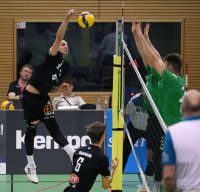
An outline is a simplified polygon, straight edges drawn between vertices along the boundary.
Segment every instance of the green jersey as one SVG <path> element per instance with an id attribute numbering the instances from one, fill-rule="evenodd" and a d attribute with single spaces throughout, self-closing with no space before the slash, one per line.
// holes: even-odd
<path id="1" fill-rule="evenodd" d="M 155 104 L 159 111 L 159 107 L 158 92 L 158 83 L 161 78 L 154 68 L 150 68 L 149 66 L 146 66 L 146 69 L 148 73 L 146 77 L 146 85 L 149 92 Z M 153 110 L 149 101 L 147 97 L 145 97 L 144 103 L 144 107 L 146 111 L 154 112 L 153 111 Z"/>
<path id="2" fill-rule="evenodd" d="M 181 106 L 180 100 L 183 96 L 184 92 L 185 81 L 184 77 L 175 75 L 167 69 L 165 68 L 163 71 L 161 80 L 158 83 L 158 90 L 159 106 L 160 106 L 159 110 L 163 119 L 166 124 L 167 125 L 171 125 L 180 121 L 183 120 L 183 116 L 180 109 L 180 104 Z"/>

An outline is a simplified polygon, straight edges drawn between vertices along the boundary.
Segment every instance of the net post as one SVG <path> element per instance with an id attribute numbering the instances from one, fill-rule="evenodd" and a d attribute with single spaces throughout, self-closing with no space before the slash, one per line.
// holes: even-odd
<path id="1" fill-rule="evenodd" d="M 119 163 L 114 175 L 112 185 L 112 191 L 115 192 L 122 192 L 122 172 L 123 150 L 123 124 L 122 120 L 120 116 L 120 112 L 123 107 L 123 86 L 122 82 L 123 72 L 123 55 L 122 57 L 123 49 L 122 43 L 123 35 L 123 21 L 121 20 L 117 20 L 116 23 L 116 37 L 115 54 L 113 58 L 113 85 L 112 106 L 112 115 L 113 119 L 112 120 L 113 124 L 112 135 L 112 159 L 118 158 L 119 162 Z"/>

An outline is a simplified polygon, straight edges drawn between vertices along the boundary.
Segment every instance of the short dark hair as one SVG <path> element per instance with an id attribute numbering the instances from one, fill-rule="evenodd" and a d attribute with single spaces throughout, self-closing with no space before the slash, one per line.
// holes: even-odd
<path id="1" fill-rule="evenodd" d="M 172 53 L 170 54 L 169 54 L 164 57 L 164 61 L 168 62 L 167 63 L 167 65 L 172 65 L 173 68 L 176 73 L 181 73 L 181 70 L 183 61 L 181 55 L 177 53 Z"/>
<path id="2" fill-rule="evenodd" d="M 74 79 L 70 77 L 66 77 L 66 79 L 65 77 L 62 83 L 66 83 L 74 85 L 75 83 Z"/>
<path id="3" fill-rule="evenodd" d="M 94 143 L 99 143 L 101 139 L 105 132 L 106 127 L 104 123 L 97 121 L 90 124 L 91 125 L 86 126 L 86 132 L 90 138 L 93 144 Z"/>

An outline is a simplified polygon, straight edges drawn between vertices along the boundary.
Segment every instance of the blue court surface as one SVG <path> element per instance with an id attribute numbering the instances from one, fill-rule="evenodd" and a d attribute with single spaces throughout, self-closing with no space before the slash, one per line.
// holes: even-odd
<path id="1" fill-rule="evenodd" d="M 26 175 L 14 175 L 13 176 L 9 175 L 0 175 L 0 192 L 62 192 L 67 185 L 68 183 L 69 175 L 38 175 L 39 180 L 40 180 L 39 184 L 33 184 L 28 181 L 26 177 Z M 126 192 L 136 192 L 137 190 L 138 185 L 140 185 L 140 181 L 137 174 L 124 174 L 123 177 L 123 191 Z M 92 192 L 101 192 L 110 191 L 108 190 L 104 190 L 101 186 L 101 176 L 98 176 L 98 177 L 91 191 Z"/>

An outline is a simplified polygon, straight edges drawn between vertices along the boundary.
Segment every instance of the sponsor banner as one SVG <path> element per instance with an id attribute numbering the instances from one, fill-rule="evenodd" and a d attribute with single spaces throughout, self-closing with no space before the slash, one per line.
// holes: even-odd
<path id="1" fill-rule="evenodd" d="M 6 174 L 6 163 L 2 163 L 1 161 L 0 166 L 0 174 Z"/>
<path id="2" fill-rule="evenodd" d="M 5 111 L 0 110 L 0 174 L 5 174 L 6 172 L 6 162 L 5 164 L 6 160 L 6 128 L 5 130 L 6 124 L 6 115 Z"/>
<path id="3" fill-rule="evenodd" d="M 106 109 L 107 123 L 106 121 L 107 127 L 106 145 L 106 152 L 109 158 L 110 164 L 112 160 L 112 111 L 113 110 L 109 109 L 107 111 Z M 141 167 L 142 167 L 144 171 L 146 167 L 146 155 L 147 151 L 146 146 L 146 142 L 143 138 L 141 139 L 140 139 L 135 143 L 134 148 L 136 152 L 136 154 L 140 162 Z M 131 153 L 128 160 L 127 164 L 125 168 L 124 173 L 139 173 L 139 170 L 135 159 L 133 153 Z M 123 146 L 123 143 L 122 144 Z"/>
<path id="4" fill-rule="evenodd" d="M 72 168 L 69 156 L 67 154 L 52 138 L 43 123 L 40 123 L 37 128 L 37 134 L 34 140 L 34 157 L 37 167 L 37 172 L 41 174 L 62 174 L 71 173 L 71 168 Z M 27 162 L 25 150 L 24 141 L 26 126 L 23 120 L 23 111 L 19 110 L 13 111 L 4 111 L 6 114 L 6 138 L 7 142 L 6 149 L 6 154 L 7 174 L 13 173 L 14 174 L 19 174 L 24 172 L 24 167 L 26 166 Z M 69 143 L 73 145 L 75 149 L 86 145 L 90 143 L 90 139 L 85 133 L 85 126 L 95 121 L 100 121 L 104 122 L 104 111 L 95 111 L 91 110 L 83 111 L 56 111 L 55 114 L 58 124 L 62 132 L 66 137 Z"/>

